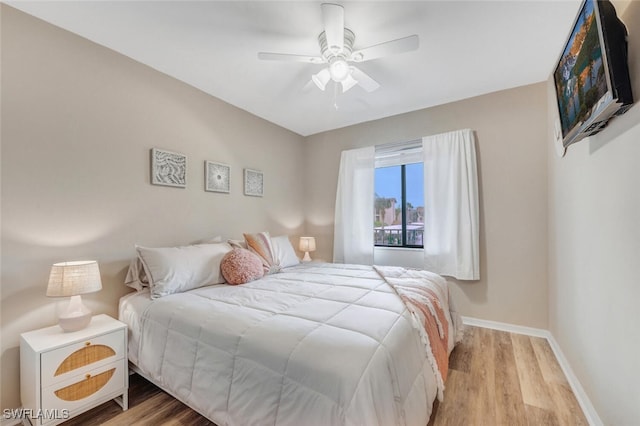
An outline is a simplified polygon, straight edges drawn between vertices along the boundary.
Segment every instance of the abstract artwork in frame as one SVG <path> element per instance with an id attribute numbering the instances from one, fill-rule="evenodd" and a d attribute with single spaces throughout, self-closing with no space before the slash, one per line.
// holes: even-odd
<path id="1" fill-rule="evenodd" d="M 213 192 L 228 193 L 230 192 L 230 166 L 228 165 L 209 161 L 205 161 L 205 191 Z"/>
<path id="2" fill-rule="evenodd" d="M 171 186 L 185 188 L 186 186 L 186 177 L 187 159 L 186 155 L 161 149 L 153 148 L 151 151 L 151 183 L 157 185 Z"/>
<path id="3" fill-rule="evenodd" d="M 249 169 L 244 169 L 244 194 L 248 196 L 252 196 L 261 197 L 264 195 L 264 180 L 263 173 L 260 171 Z"/>

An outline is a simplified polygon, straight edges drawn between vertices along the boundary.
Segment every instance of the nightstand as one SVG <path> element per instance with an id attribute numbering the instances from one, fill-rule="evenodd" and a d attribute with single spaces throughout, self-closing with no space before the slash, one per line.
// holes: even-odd
<path id="1" fill-rule="evenodd" d="M 113 399 L 126 411 L 128 406 L 127 325 L 106 315 L 95 315 L 88 327 L 78 331 L 66 333 L 57 325 L 21 334 L 20 349 L 21 400 L 26 414 L 33 425 L 42 426 L 50 426 L 55 425 L 112 399 Z"/>

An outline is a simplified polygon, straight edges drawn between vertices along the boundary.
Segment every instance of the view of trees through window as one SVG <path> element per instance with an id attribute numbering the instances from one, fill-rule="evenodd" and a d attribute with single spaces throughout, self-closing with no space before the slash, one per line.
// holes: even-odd
<path id="1" fill-rule="evenodd" d="M 375 246 L 403 247 L 423 247 L 424 229 L 424 196 L 423 163 L 416 163 L 404 165 L 375 168 L 374 235 Z"/>

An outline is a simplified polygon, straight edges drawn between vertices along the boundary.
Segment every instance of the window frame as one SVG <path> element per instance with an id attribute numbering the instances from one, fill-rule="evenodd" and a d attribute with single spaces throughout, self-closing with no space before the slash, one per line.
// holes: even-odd
<path id="1" fill-rule="evenodd" d="M 406 166 L 412 164 L 420 164 L 420 162 L 413 162 L 409 163 L 404 163 L 393 166 L 387 166 L 375 167 L 374 169 L 389 167 L 401 167 L 401 212 L 402 222 L 401 235 L 402 245 L 391 245 L 377 244 L 374 237 L 374 248 L 409 249 L 424 249 L 424 227 L 423 230 L 423 245 L 413 245 L 407 244 L 407 225 L 406 192 L 407 188 L 406 175 Z"/>

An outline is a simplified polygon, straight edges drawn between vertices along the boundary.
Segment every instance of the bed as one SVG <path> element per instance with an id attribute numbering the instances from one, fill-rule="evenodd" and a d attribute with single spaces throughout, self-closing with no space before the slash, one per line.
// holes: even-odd
<path id="1" fill-rule="evenodd" d="M 442 398 L 448 356 L 461 334 L 459 317 L 451 307 L 445 280 L 434 274 L 426 275 L 438 285 L 429 291 L 440 299 L 420 311 L 407 300 L 407 289 L 422 282 L 427 272 L 356 265 L 307 263 L 290 267 L 243 285 L 216 284 L 188 290 L 152 300 L 147 289 L 126 295 L 120 301 L 119 318 L 129 326 L 128 357 L 136 371 L 218 425 L 427 425 L 436 396 Z M 442 339 L 444 355 L 434 356 L 435 342 L 428 328 Z M 430 312 L 438 324 L 419 325 Z M 435 304 L 441 308 L 439 317 L 432 311 Z"/>

